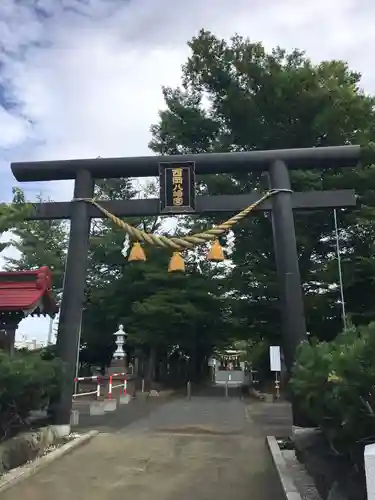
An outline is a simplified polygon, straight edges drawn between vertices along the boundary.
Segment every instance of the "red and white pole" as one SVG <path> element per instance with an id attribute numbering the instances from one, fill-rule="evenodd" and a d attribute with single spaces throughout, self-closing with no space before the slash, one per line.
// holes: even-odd
<path id="1" fill-rule="evenodd" d="M 127 376 L 125 372 L 124 383 L 124 389 L 123 393 L 125 397 L 127 394 Z"/>
<path id="2" fill-rule="evenodd" d="M 100 378 L 98 375 L 97 380 L 97 392 L 96 394 L 98 400 L 100 396 L 101 387 L 100 384 Z"/>
<path id="3" fill-rule="evenodd" d="M 108 399 L 112 399 L 112 391 L 113 381 L 113 377 L 114 376 L 110 375 L 109 380 L 108 397 Z"/>

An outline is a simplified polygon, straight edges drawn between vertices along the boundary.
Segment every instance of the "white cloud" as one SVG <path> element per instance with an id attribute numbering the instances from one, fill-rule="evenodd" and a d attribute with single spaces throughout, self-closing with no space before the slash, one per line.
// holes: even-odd
<path id="1" fill-rule="evenodd" d="M 28 133 L 30 127 L 29 123 L 20 117 L 5 111 L 5 109 L 0 107 L 0 147 L 5 149 L 16 146 L 23 143 Z"/>
<path id="2" fill-rule="evenodd" d="M 254 40 L 263 41 L 267 48 L 279 45 L 288 49 L 303 48 L 315 60 L 335 58 L 348 60 L 352 68 L 363 72 L 363 85 L 368 92 L 375 92 L 375 77 L 372 70 L 372 46 L 375 41 L 373 23 L 375 4 L 369 0 L 318 0 L 308 4 L 295 0 L 231 0 L 191 0 L 187 2 L 144 0 L 131 1 L 117 0 L 2 0 L 0 4 L 0 41 L 3 49 L 0 53 L 0 101 L 11 98 L 14 106 L 0 108 L 0 169 L 4 172 L 2 190 L 13 182 L 7 161 L 18 159 L 59 159 L 80 157 L 144 155 L 148 153 L 147 144 L 150 138 L 149 126 L 157 120 L 157 111 L 163 107 L 161 85 L 177 85 L 180 78 L 180 69 L 188 52 L 186 41 L 198 33 L 200 28 L 210 29 L 219 36 L 228 37 L 237 32 Z M 52 191 L 55 197 L 69 199 L 71 195 L 71 183 L 59 183 Z M 41 186 L 46 196 L 51 188 L 45 184 Z"/>
<path id="3" fill-rule="evenodd" d="M 352 65 L 364 72 L 364 82 L 375 89 L 375 83 L 370 71 L 372 54 L 363 49 L 374 37 L 370 15 L 375 9 L 369 1 L 347 0 L 302 4 L 296 0 L 256 2 L 250 8 L 248 0 L 215 0 L 182 2 L 142 0 L 135 2 L 119 2 L 113 14 L 115 3 L 98 0 L 84 3 L 71 0 L 64 5 L 81 7 L 90 17 L 59 9 L 59 14 L 43 22 L 32 16 L 26 2 L 16 18 L 26 19 L 28 28 L 22 30 L 14 25 L 15 33 L 4 38 L 10 47 L 21 47 L 21 42 L 40 41 L 42 45 L 29 48 L 24 58 L 17 60 L 8 59 L 3 73 L 22 114 L 34 123 L 33 136 L 44 143 L 26 153 L 29 158 L 50 159 L 95 156 L 137 155 L 147 153 L 150 126 L 157 118 L 157 110 L 163 107 L 160 85 L 175 85 L 179 83 L 181 65 L 187 54 L 186 41 L 196 34 L 202 26 L 224 36 L 229 36 L 235 32 L 263 41 L 270 47 L 279 44 L 288 48 L 303 47 L 314 58 L 349 58 Z"/>

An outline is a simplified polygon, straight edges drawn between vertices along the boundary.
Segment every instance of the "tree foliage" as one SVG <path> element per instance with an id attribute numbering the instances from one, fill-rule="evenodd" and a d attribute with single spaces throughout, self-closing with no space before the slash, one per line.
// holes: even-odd
<path id="1" fill-rule="evenodd" d="M 147 263 L 128 263 L 121 253 L 125 236 L 124 231 L 106 219 L 93 221 L 91 226 L 86 295 L 81 342 L 81 361 L 89 365 L 98 365 L 103 368 L 110 363 L 115 346 L 113 334 L 122 322 L 129 333 L 128 355 L 137 354 L 151 360 L 148 370 L 150 378 L 154 373 L 157 360 L 165 360 L 174 347 L 179 346 L 179 352 L 190 357 L 196 365 L 211 352 L 215 343 L 225 342 L 230 332 L 224 325 L 229 325 L 230 310 L 223 305 L 225 301 L 221 277 L 204 265 L 202 274 L 191 255 L 187 260 L 188 273 L 184 276 L 169 275 L 167 271 L 169 255 L 165 250 L 147 248 L 148 259 Z M 21 253 L 20 257 L 6 257 L 6 268 L 10 270 L 34 269 L 46 265 L 52 269 L 54 278 L 54 288 L 56 292 L 62 289 L 68 240 L 68 224 L 64 221 L 20 221 L 13 233 L 11 244 Z M 102 180 L 96 185 L 95 194 L 98 199 L 130 199 L 137 195 L 129 179 Z M 165 232 L 163 221 L 158 216 L 139 219 L 127 219 L 130 223 L 149 232 Z M 21 207 L 26 203 L 23 193 L 18 191 L 13 207 Z M 153 192 L 152 186 L 147 186 L 148 194 Z"/>
<path id="2" fill-rule="evenodd" d="M 102 361 L 108 362 L 114 349 L 113 336 L 119 325 L 123 323 L 128 334 L 128 355 L 134 354 L 149 359 L 148 370 L 149 379 L 153 375 L 158 361 L 165 359 L 175 346 L 179 346 L 180 351 L 192 358 L 195 364 L 210 353 L 214 345 L 229 334 L 223 327 L 227 322 L 228 313 L 223 304 L 223 292 L 220 279 L 213 280 L 212 274 L 200 273 L 194 259 L 188 257 L 186 275 L 169 275 L 167 270 L 170 254 L 161 249 L 146 247 L 147 259 L 146 263 L 129 263 L 120 253 L 125 235 L 123 231 L 115 226 L 109 221 L 103 220 L 97 225 L 91 237 L 90 267 L 87 294 L 87 304 L 84 315 L 83 340 L 85 347 L 82 353 L 84 359 L 91 363 L 99 363 L 98 353 Z M 163 221 L 158 216 L 128 221 L 146 231 L 164 233 Z M 112 183 L 111 199 L 122 198 L 126 195 L 122 190 L 124 180 L 118 180 L 117 190 Z M 105 181 L 101 189 L 107 189 Z M 101 196 L 105 197 L 106 193 L 102 191 Z M 127 196 L 133 195 L 130 191 Z"/>
<path id="3" fill-rule="evenodd" d="M 15 433 L 27 426 L 30 410 L 44 410 L 50 402 L 55 402 L 59 395 L 61 379 L 64 375 L 63 368 L 58 360 L 44 360 L 40 353 L 17 352 L 12 356 L 0 352 L 0 440 L 11 437 Z"/>
<path id="4" fill-rule="evenodd" d="M 215 345 L 225 345 L 235 340 L 250 339 L 252 345 L 259 343 L 264 347 L 270 342 L 280 343 L 279 290 L 273 249 L 271 216 L 259 213 L 234 226 L 235 239 L 232 268 L 213 268 L 208 262 L 200 262 L 203 250 L 187 256 L 187 275 L 169 275 L 166 271 L 169 256 L 163 251 L 147 247 L 148 261 L 140 264 L 129 263 L 120 255 L 125 233 L 108 220 L 94 221 L 91 228 L 89 262 L 82 339 L 82 358 L 91 364 L 107 365 L 114 349 L 113 334 L 122 322 L 129 334 L 128 353 L 139 352 L 153 360 L 152 372 L 160 360 L 177 351 L 191 358 L 197 367 Z M 324 61 L 315 65 L 302 51 L 287 52 L 280 47 L 268 52 L 262 45 L 236 35 L 229 41 L 221 40 L 205 30 L 189 42 L 190 54 L 182 70 L 182 85 L 177 88 L 164 88 L 165 109 L 161 111 L 158 123 L 152 126 L 151 149 L 162 154 L 256 150 L 336 145 L 375 141 L 374 98 L 365 94 L 360 87 L 360 75 L 341 61 Z M 374 228 L 375 175 L 373 165 L 354 168 L 293 171 L 291 177 L 293 190 L 354 189 L 359 198 L 356 209 L 338 209 L 339 236 L 341 248 L 346 309 L 355 324 L 364 324 L 375 319 L 375 311 L 370 298 L 375 295 Z M 331 211 L 316 211 L 295 214 L 299 259 L 309 332 L 318 339 L 332 339 L 341 329 L 335 230 Z M 55 284 L 61 283 L 66 249 L 66 229 L 64 223 L 54 221 L 50 227 L 41 222 L 28 222 L 19 229 L 21 240 L 18 247 L 23 256 L 19 264 L 9 260 L 11 266 L 51 265 L 58 277 Z M 268 176 L 255 172 L 198 176 L 198 191 L 207 194 L 237 194 L 256 190 L 260 193 L 268 188 Z M 130 180 L 102 180 L 96 187 L 97 199 L 130 199 L 137 195 Z M 183 232 L 217 223 L 219 218 L 199 216 L 178 221 L 177 231 Z M 167 229 L 158 216 L 128 221 L 149 231 L 163 233 Z"/>
<path id="5" fill-rule="evenodd" d="M 263 45 L 235 35 L 228 43 L 203 30 L 189 42 L 191 53 L 182 71 L 182 87 L 163 89 L 166 108 L 160 112 L 160 121 L 151 128 L 153 136 L 150 146 L 155 152 L 164 154 L 276 149 L 363 143 L 374 140 L 374 99 L 360 90 L 360 74 L 351 71 L 344 61 L 324 61 L 315 65 L 300 51 L 287 52 L 279 47 L 267 53 Z M 355 322 L 367 322 L 375 317 L 375 310 L 366 298 L 374 294 L 375 267 L 370 257 L 373 251 L 375 178 L 373 165 L 354 169 L 328 169 L 324 171 L 296 171 L 291 174 L 293 190 L 339 189 L 354 188 L 359 198 L 356 210 L 339 210 L 339 218 L 347 308 Z M 250 217 L 234 229 L 236 240 L 230 286 L 238 299 L 237 312 L 247 323 L 247 335 L 262 335 L 274 343 L 279 340 L 280 322 L 277 278 L 273 251 L 271 219 L 265 214 Z M 309 331 L 322 338 L 332 338 L 341 327 L 335 238 L 332 211 L 315 211 L 295 214 L 300 268 L 303 284 Z M 201 178 L 201 189 L 210 194 L 244 193 L 255 189 L 264 190 L 268 187 L 267 177 L 256 172 L 231 175 L 217 175 Z"/>
<path id="6" fill-rule="evenodd" d="M 62 290 L 68 239 L 68 229 L 65 221 L 57 220 L 41 220 L 37 221 L 17 219 L 17 225 L 12 231 L 12 236 L 7 244 L 12 246 L 19 252 L 19 256 L 13 257 L 5 257 L 6 264 L 5 269 L 11 271 L 36 269 L 42 266 L 47 266 L 51 269 L 53 276 L 53 285 L 55 290 Z M 18 213 L 24 215 L 22 207 L 29 206 L 22 191 L 17 190 L 16 195 L 13 200 L 12 208 Z M 37 202 L 50 201 L 38 197 Z"/>
<path id="7" fill-rule="evenodd" d="M 314 423 L 322 428 L 333 449 L 341 453 L 355 452 L 357 447 L 361 450 L 360 460 L 363 458 L 363 446 L 369 439 L 373 440 L 373 424 L 375 412 L 375 395 L 374 391 L 375 377 L 375 370 L 373 360 L 375 353 L 375 324 L 371 323 L 367 326 L 356 327 L 352 326 L 337 336 L 334 341 L 309 344 L 302 344 L 299 350 L 291 384 L 292 390 L 301 403 L 304 410 Z"/>
<path id="8" fill-rule="evenodd" d="M 23 192 L 17 188 L 13 188 L 13 203 L 9 204 L 0 204 L 0 237 L 2 237 L 5 233 L 9 231 L 14 230 L 15 226 L 18 226 L 20 222 L 24 220 L 25 216 L 30 212 L 31 208 L 24 200 Z M 0 243 L 0 252 L 5 249 L 9 245 L 9 241 L 5 241 Z"/>

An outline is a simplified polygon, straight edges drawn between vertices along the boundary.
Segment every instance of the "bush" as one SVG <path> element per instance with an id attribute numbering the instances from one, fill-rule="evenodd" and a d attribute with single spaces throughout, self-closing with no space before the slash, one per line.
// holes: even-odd
<path id="1" fill-rule="evenodd" d="M 9 437 L 19 430 L 25 427 L 30 411 L 43 409 L 48 405 L 51 400 L 56 400 L 59 393 L 60 382 L 62 375 L 61 363 L 57 360 L 43 360 L 40 353 L 28 353 L 16 352 L 12 357 L 0 351 L 0 438 Z"/>
<path id="2" fill-rule="evenodd" d="M 375 436 L 375 322 L 367 326 L 351 327 L 332 341 L 312 344 L 305 343 L 300 346 L 291 382 L 291 389 L 307 416 L 323 430 L 332 448 L 342 454 L 350 454 L 357 448 L 363 448 L 362 444 L 373 441 Z"/>

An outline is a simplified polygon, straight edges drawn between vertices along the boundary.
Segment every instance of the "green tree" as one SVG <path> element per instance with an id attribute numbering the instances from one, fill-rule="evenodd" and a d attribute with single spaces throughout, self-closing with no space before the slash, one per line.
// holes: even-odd
<path id="1" fill-rule="evenodd" d="M 220 323 L 220 318 L 229 317 L 227 310 L 222 305 L 222 284 L 213 281 L 208 269 L 203 269 L 203 273 L 197 272 L 197 267 L 190 255 L 187 260 L 187 275 L 168 274 L 167 270 L 170 254 L 164 250 L 146 247 L 147 263 L 130 263 L 120 254 L 125 233 L 107 220 L 103 220 L 96 227 L 91 238 L 90 268 L 87 293 L 87 305 L 85 310 L 82 339 L 84 343 L 82 357 L 87 363 L 105 365 L 109 363 L 114 348 L 113 333 L 117 330 L 118 324 L 123 323 L 129 334 L 128 350 L 130 354 L 136 352 L 148 360 L 147 377 L 150 381 L 155 372 L 156 358 L 164 360 L 171 348 L 177 345 L 192 361 L 194 374 L 203 358 L 211 352 L 214 341 L 212 333 L 217 337 L 219 328 L 214 329 L 215 319 Z M 160 218 L 152 217 L 127 221 L 149 232 L 164 232 L 163 224 Z M 100 193 L 102 198 L 109 196 L 113 199 L 125 198 L 121 187 L 123 181 L 119 180 L 117 189 L 113 188 L 110 194 Z M 224 338 L 228 331 L 222 328 L 220 333 Z M 153 188 L 148 186 L 148 191 L 152 194 Z M 216 293 L 209 293 L 213 287 Z M 209 335 L 208 324 L 212 327 Z"/>
<path id="2" fill-rule="evenodd" d="M 167 272 L 169 255 L 164 250 L 147 248 L 148 260 L 143 263 L 130 263 L 124 260 L 122 264 L 122 274 L 103 289 L 92 289 L 85 315 L 85 326 L 83 332 L 88 334 L 87 357 L 90 358 L 90 345 L 101 357 L 106 349 L 110 352 L 113 347 L 113 334 L 119 323 L 123 323 L 128 334 L 128 351 L 135 354 L 148 361 L 145 373 L 146 380 L 150 383 L 154 379 L 156 367 L 166 360 L 174 347 L 178 346 L 179 351 L 190 359 L 191 377 L 199 378 L 204 360 L 212 353 L 214 346 L 220 343 L 227 344 L 230 332 L 230 315 L 225 306 L 225 298 L 221 291 L 220 276 L 199 273 L 194 262 L 187 262 L 185 274 Z M 95 354 L 91 351 L 91 363 Z M 93 344 L 93 334 L 96 339 Z"/>
<path id="3" fill-rule="evenodd" d="M 121 302 L 126 291 L 126 287 L 121 290 L 115 287 L 122 276 L 125 259 L 121 252 L 125 236 L 124 231 L 107 219 L 99 219 L 92 221 L 91 225 L 88 269 L 86 293 L 86 305 L 83 317 L 81 360 L 90 365 L 99 365 L 103 369 L 109 365 L 115 348 L 113 334 L 117 329 L 120 322 L 117 305 L 122 309 Z M 124 200 L 133 198 L 136 194 L 130 179 L 105 179 L 98 182 L 95 187 L 95 195 L 98 200 Z M 139 221 L 130 220 L 128 221 L 137 225 Z"/>
<path id="4" fill-rule="evenodd" d="M 188 43 L 191 53 L 182 70 L 182 87 L 163 89 L 166 108 L 160 112 L 160 121 L 151 128 L 153 136 L 150 146 L 155 152 L 165 154 L 276 149 L 373 142 L 375 136 L 374 99 L 360 90 L 360 74 L 351 71 L 344 61 L 324 61 L 315 65 L 300 51 L 287 52 L 279 47 L 267 53 L 263 45 L 235 35 L 228 43 L 203 30 Z M 323 172 L 297 171 L 292 173 L 293 190 L 354 188 L 359 196 L 359 204 L 355 210 L 342 210 L 339 214 L 343 255 L 343 267 L 347 308 L 357 322 L 375 318 L 375 309 L 368 299 L 375 294 L 375 268 L 371 259 L 372 245 L 375 237 L 374 224 L 375 178 L 373 165 L 354 169 L 328 169 Z M 260 336 L 274 342 L 279 339 L 280 321 L 277 278 L 273 250 L 271 221 L 268 214 L 249 217 L 234 229 L 236 241 L 230 287 L 237 298 L 236 316 L 247 324 L 246 335 Z M 335 250 L 333 219 L 328 211 L 316 211 L 311 213 L 295 214 L 300 267 L 304 290 L 309 331 L 321 338 L 330 338 L 338 332 L 341 326 Z M 267 189 L 267 179 L 256 172 L 232 175 L 216 175 L 200 178 L 201 190 L 213 194 L 232 194 Z"/>
<path id="5" fill-rule="evenodd" d="M 222 343 L 227 344 L 230 331 L 230 325 L 225 309 L 225 298 L 220 291 L 220 277 L 207 273 L 203 274 L 197 270 L 195 263 L 188 263 L 185 274 L 166 272 L 167 259 L 162 253 L 158 258 L 154 254 L 152 265 L 146 263 L 133 271 L 139 276 L 134 277 L 134 286 L 140 286 L 138 298 L 132 305 L 132 313 L 128 319 L 130 338 L 130 342 L 149 350 L 150 362 L 148 366 L 148 378 L 151 379 L 157 354 L 162 358 L 167 356 L 173 346 L 178 346 L 179 350 L 190 359 L 189 367 L 191 380 L 198 379 L 203 375 L 202 370 L 204 362 L 213 351 L 214 347 Z"/>
<path id="6" fill-rule="evenodd" d="M 68 240 L 68 228 L 65 221 L 55 220 L 24 220 L 18 222 L 16 228 L 12 230 L 12 236 L 9 242 L 21 255 L 17 257 L 5 257 L 6 266 L 6 270 L 12 271 L 36 269 L 42 266 L 48 266 L 51 270 L 53 274 L 53 285 L 56 290 L 60 290 L 62 287 Z M 16 190 L 12 208 L 15 211 L 21 211 L 23 207 L 28 205 L 23 192 Z M 38 197 L 38 202 L 51 201 Z"/>
<path id="7" fill-rule="evenodd" d="M 32 208 L 25 202 L 23 192 L 17 188 L 13 188 L 13 203 L 9 204 L 0 204 L 0 237 L 2 237 L 6 232 L 14 230 L 15 227 L 19 225 L 28 214 Z M 0 252 L 10 245 L 10 241 L 0 242 Z"/>
<path id="8" fill-rule="evenodd" d="M 204 362 L 211 353 L 215 345 L 226 345 L 233 335 L 230 299 L 226 296 L 225 275 L 207 262 L 197 263 L 191 251 L 186 257 L 187 274 L 171 274 L 166 271 L 171 253 L 148 246 L 145 248 L 148 259 L 146 263 L 129 263 L 121 252 L 126 235 L 123 230 L 107 219 L 98 219 L 91 223 L 89 259 L 86 292 L 86 303 L 83 318 L 81 345 L 81 361 L 89 365 L 98 365 L 104 368 L 110 363 L 115 346 L 113 334 L 122 322 L 129 333 L 128 353 L 142 355 L 147 361 L 147 379 L 150 384 L 155 377 L 156 368 L 170 358 L 172 352 L 189 359 L 190 378 L 199 378 Z M 61 221 L 23 221 L 18 227 L 11 242 L 22 255 L 18 258 L 7 258 L 7 268 L 12 270 L 27 269 L 48 265 L 54 271 L 56 289 L 62 287 L 68 240 L 67 222 Z M 136 192 L 131 181 L 126 179 L 106 179 L 97 183 L 95 193 L 96 198 L 102 200 L 120 200 L 155 195 L 156 188 L 152 183 L 145 186 L 140 194 Z M 128 222 L 149 232 L 165 233 L 168 228 L 160 217 L 128 218 Z M 23 193 L 19 193 L 14 205 L 20 206 L 26 202 Z"/>
<path id="9" fill-rule="evenodd" d="M 363 466 L 364 445 L 373 440 L 373 421 L 375 409 L 375 395 L 374 391 L 375 373 L 373 360 L 375 352 L 375 323 L 355 327 L 349 324 L 347 329 L 342 332 L 331 342 L 310 343 L 303 343 L 299 349 L 291 383 L 291 388 L 306 413 L 314 424 L 321 427 L 334 452 L 350 457 L 351 461 Z"/>

